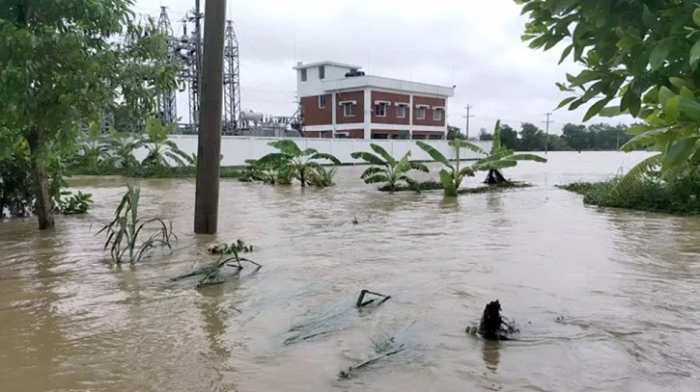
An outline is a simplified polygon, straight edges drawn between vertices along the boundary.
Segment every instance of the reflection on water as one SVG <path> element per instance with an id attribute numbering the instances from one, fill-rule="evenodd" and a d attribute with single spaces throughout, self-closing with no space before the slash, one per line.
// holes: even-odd
<path id="1" fill-rule="evenodd" d="M 338 172 L 337 187 L 323 190 L 265 186 L 222 180 L 220 233 L 214 236 L 193 237 L 194 182 L 190 180 L 142 180 L 143 215 L 170 218 L 180 238 L 177 251 L 134 266 L 115 267 L 107 263 L 96 231 L 110 219 L 123 190 L 124 179 L 72 179 L 76 187 L 94 194 L 95 209 L 86 217 L 58 217 L 56 233 L 38 233 L 33 221 L 17 220 L 0 223 L 0 391 L 460 391 L 469 390 L 614 391 L 700 391 L 700 337 L 699 219 L 583 207 L 580 196 L 555 189 L 553 185 L 581 179 L 601 180 L 644 158 L 645 154 L 590 153 L 549 153 L 549 164 L 524 164 L 506 173 L 509 177 L 534 183 L 537 187 L 493 194 L 469 195 L 447 200 L 438 192 L 383 194 L 358 180 L 363 167 L 343 167 Z M 261 248 L 253 258 L 265 266 L 257 272 L 247 269 L 226 284 L 194 291 L 195 281 L 172 282 L 168 280 L 212 261 L 203 250 L 212 241 L 232 241 L 240 238 Z M 507 315 L 523 328 L 518 341 L 491 343 L 463 334 L 465 326 L 477 323 L 485 303 L 499 298 Z M 377 337 L 393 336 L 408 349 L 345 380 L 337 380 L 338 372 L 369 357 Z M 351 306 L 362 288 L 389 294 L 393 298 L 371 312 L 356 312 Z M 291 327 L 310 320 L 327 320 L 317 325 L 320 336 L 285 346 Z M 330 309 L 343 317 L 324 318 Z"/>

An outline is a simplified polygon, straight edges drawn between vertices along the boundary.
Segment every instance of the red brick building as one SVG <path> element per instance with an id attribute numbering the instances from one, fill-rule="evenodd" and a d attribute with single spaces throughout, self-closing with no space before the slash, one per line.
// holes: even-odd
<path id="1" fill-rule="evenodd" d="M 375 76 L 365 74 L 359 71 L 360 67 L 332 62 L 321 62 L 305 65 L 300 63 L 294 68 L 297 72 L 297 90 L 304 116 L 304 134 L 308 137 L 330 138 L 334 137 L 355 138 L 396 138 L 400 135 L 416 139 L 444 139 L 447 132 L 447 98 L 454 96 L 454 88 Z"/>

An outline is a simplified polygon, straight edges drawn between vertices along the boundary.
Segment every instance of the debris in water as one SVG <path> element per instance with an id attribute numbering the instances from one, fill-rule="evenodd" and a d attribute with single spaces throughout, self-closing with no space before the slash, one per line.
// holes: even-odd
<path id="1" fill-rule="evenodd" d="M 352 221 L 353 224 L 356 225 L 359 223 L 356 217 L 354 217 Z"/>
<path id="2" fill-rule="evenodd" d="M 394 341 L 394 336 L 382 342 L 374 342 L 375 356 L 356 365 L 348 367 L 348 369 L 340 371 L 339 375 L 339 379 L 346 379 L 351 377 L 352 373 L 373 364 L 382 359 L 389 357 L 405 350 L 406 346 L 402 344 L 397 347 Z"/>
<path id="3" fill-rule="evenodd" d="M 376 304 L 379 305 L 385 302 L 392 297 L 390 296 L 368 291 L 363 289 L 360 294 L 356 303 L 356 308 L 361 308 L 370 304 L 374 302 L 375 300 L 376 299 L 371 299 L 367 301 L 363 302 L 365 295 L 369 294 L 384 298 L 379 302 Z"/>
<path id="4" fill-rule="evenodd" d="M 519 331 L 515 323 L 509 320 L 505 317 L 501 315 L 501 306 L 499 300 L 497 300 L 487 304 L 483 312 L 479 327 L 478 332 L 484 339 L 491 340 L 509 340 L 511 336 Z M 477 334 L 477 329 L 473 327 L 467 327 L 466 332 L 473 335 Z"/>

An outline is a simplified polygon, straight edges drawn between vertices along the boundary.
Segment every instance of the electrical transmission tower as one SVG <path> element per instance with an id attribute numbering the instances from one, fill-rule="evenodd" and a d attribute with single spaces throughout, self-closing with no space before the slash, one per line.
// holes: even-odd
<path id="1" fill-rule="evenodd" d="M 164 91 L 157 95 L 157 106 L 158 114 L 162 122 L 166 125 L 174 123 L 177 121 L 176 105 L 176 91 Z M 173 36 L 173 30 L 168 16 L 166 7 L 163 6 L 158 20 L 158 32 L 167 37 L 168 55 L 167 61 L 171 62 L 175 61 L 175 54 L 177 49 L 174 37 Z"/>
<path id="2" fill-rule="evenodd" d="M 233 134 L 239 125 L 241 107 L 240 84 L 239 47 L 237 38 L 233 26 L 233 22 L 228 20 L 225 35 L 224 62 L 224 75 L 223 79 L 224 89 L 224 107 L 223 130 L 225 134 Z"/>

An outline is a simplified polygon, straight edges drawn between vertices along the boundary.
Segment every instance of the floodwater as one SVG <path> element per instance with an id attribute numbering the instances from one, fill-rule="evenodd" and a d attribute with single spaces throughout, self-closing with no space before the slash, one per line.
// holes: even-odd
<path id="1" fill-rule="evenodd" d="M 38 233 L 32 219 L 0 223 L 0 391 L 149 391 L 645 391 L 700 391 L 700 241 L 700 219 L 585 207 L 580 196 L 552 187 L 569 181 L 603 179 L 642 160 L 646 154 L 599 153 L 549 153 L 549 164 L 527 163 L 505 173 L 508 177 L 537 184 L 534 188 L 444 200 L 440 193 L 382 195 L 357 179 L 363 167 L 341 167 L 337 177 L 338 186 L 323 190 L 276 187 L 222 180 L 219 234 L 215 237 L 193 237 L 194 182 L 189 180 L 137 180 L 142 189 L 142 216 L 171 219 L 180 238 L 177 251 L 169 256 L 156 255 L 134 267 L 109 265 L 101 248 L 103 238 L 94 235 L 109 219 L 124 189 L 124 179 L 73 179 L 76 188 L 94 193 L 95 206 L 88 216 L 59 218 L 55 233 Z M 212 241 L 232 241 L 239 238 L 261 248 L 249 257 L 265 266 L 257 272 L 248 267 L 225 284 L 195 290 L 196 280 L 169 280 L 212 261 L 203 250 Z M 505 315 L 521 325 L 519 340 L 493 344 L 463 333 L 466 326 L 477 324 L 485 303 L 499 298 Z M 340 380 L 338 373 L 375 355 L 375 347 L 384 345 L 404 349 Z M 393 296 L 385 304 L 359 312 L 352 306 L 362 288 Z"/>

